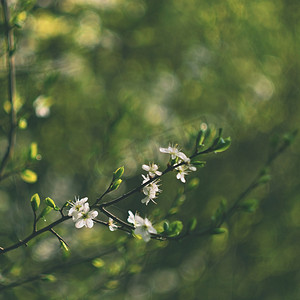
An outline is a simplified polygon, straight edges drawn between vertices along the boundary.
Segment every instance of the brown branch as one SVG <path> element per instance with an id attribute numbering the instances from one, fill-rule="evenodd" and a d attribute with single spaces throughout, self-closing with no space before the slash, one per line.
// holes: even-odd
<path id="1" fill-rule="evenodd" d="M 22 245 L 26 245 L 30 240 L 43 233 L 47 231 L 51 231 L 52 228 L 61 223 L 71 218 L 72 217 L 67 216 L 63 216 L 63 217 L 43 228 L 39 230 L 34 232 L 24 239 L 13 245 L 9 247 L 5 248 L 0 248 L 0 255 L 10 251 L 18 248 L 22 246 Z"/>

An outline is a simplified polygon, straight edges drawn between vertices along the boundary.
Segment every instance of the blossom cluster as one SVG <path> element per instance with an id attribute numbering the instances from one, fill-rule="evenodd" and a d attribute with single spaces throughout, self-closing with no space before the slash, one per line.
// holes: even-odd
<path id="1" fill-rule="evenodd" d="M 162 192 L 159 185 L 160 179 L 159 177 L 164 174 L 157 169 L 159 169 L 158 165 L 154 163 L 149 163 L 149 165 L 143 164 L 142 169 L 147 172 L 147 175 L 142 175 L 143 180 L 142 183 L 142 191 L 145 196 L 141 201 L 147 205 L 151 201 L 156 204 L 155 200 L 160 192 Z M 75 228 L 80 228 L 84 227 L 92 228 L 94 224 L 93 218 L 97 218 L 98 212 L 94 210 L 90 210 L 90 208 L 87 197 L 81 199 L 75 197 L 75 201 L 69 202 L 71 206 L 68 214 L 75 223 Z M 160 152 L 169 154 L 173 168 L 177 173 L 176 178 L 185 183 L 186 181 L 185 176 L 192 171 L 196 171 L 196 167 L 192 165 L 189 158 L 175 146 L 169 145 L 169 148 L 159 148 Z M 156 230 L 149 219 L 140 217 L 137 213 L 133 214 L 129 209 L 128 213 L 129 215 L 127 221 L 134 225 L 134 234 L 141 237 L 146 242 L 150 241 L 151 237 L 151 234 L 157 234 Z M 114 223 L 114 219 L 110 218 L 107 223 L 110 230 L 113 231 L 117 230 L 118 226 Z"/>
<path id="2" fill-rule="evenodd" d="M 93 227 L 94 223 L 93 219 L 97 217 L 98 213 L 98 212 L 94 210 L 90 210 L 89 203 L 87 202 L 88 198 L 87 197 L 80 199 L 75 197 L 75 201 L 69 202 L 72 207 L 70 209 L 68 213 L 68 216 L 72 217 L 72 219 L 75 223 L 75 227 L 78 228 L 86 227 L 91 228 Z"/>
<path id="3" fill-rule="evenodd" d="M 186 182 L 185 175 L 187 175 L 192 171 L 196 171 L 196 167 L 191 164 L 190 162 L 190 158 L 189 158 L 182 152 L 177 148 L 177 145 L 173 146 L 171 145 L 170 144 L 168 148 L 160 148 L 160 152 L 164 153 L 169 154 L 171 155 L 171 159 L 176 161 L 176 164 L 179 166 L 174 169 L 178 172 L 177 173 L 176 178 L 180 180 L 184 183 Z"/>
<path id="4" fill-rule="evenodd" d="M 158 182 L 161 180 L 157 179 L 156 179 L 143 187 L 143 192 L 145 196 L 147 197 L 143 198 L 141 202 L 146 204 L 147 206 L 150 200 L 151 201 L 155 203 L 155 204 L 157 203 L 153 200 L 157 197 L 157 193 L 161 192 L 161 190 L 159 188 Z M 149 175 L 146 176 L 142 175 L 143 179 L 144 179 L 142 183 L 143 184 L 144 184 L 149 181 L 150 181 Z"/>
<path id="5" fill-rule="evenodd" d="M 131 211 L 128 211 L 129 216 L 127 220 L 130 223 L 135 227 L 134 232 L 134 234 L 142 237 L 145 242 L 146 242 L 150 241 L 151 235 L 152 234 L 157 234 L 157 232 L 155 228 L 153 227 L 151 222 L 146 218 L 144 219 L 141 217 L 136 213 L 135 212 L 135 216 Z"/>

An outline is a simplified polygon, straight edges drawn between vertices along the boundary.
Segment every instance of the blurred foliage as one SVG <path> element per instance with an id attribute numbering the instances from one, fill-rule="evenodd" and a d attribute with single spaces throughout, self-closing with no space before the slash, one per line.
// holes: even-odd
<path id="1" fill-rule="evenodd" d="M 206 167 L 191 174 L 185 187 L 172 176 L 164 177 L 157 206 L 150 204 L 146 207 L 140 203 L 143 195 L 131 197 L 114 208 L 114 212 L 126 221 L 128 209 L 151 217 L 154 222 L 162 222 L 163 212 L 169 211 L 168 220 L 173 223 L 172 215 L 175 211 L 185 227 L 194 216 L 197 220 L 196 228 L 206 225 L 225 197 L 230 204 L 247 187 L 264 163 L 273 144 L 279 136 L 300 126 L 300 56 L 300 4 L 291 0 L 229 0 L 225 1 L 177 0 L 39 0 L 35 1 L 13 1 L 12 18 L 16 25 L 16 55 L 19 129 L 14 164 L 21 163 L 24 157 L 39 155 L 39 161 L 30 168 L 29 176 L 38 176 L 38 182 L 24 183 L 18 175 L 3 181 L 0 188 L 0 246 L 8 246 L 28 235 L 32 229 L 31 195 L 38 193 L 42 198 L 49 197 L 60 207 L 76 195 L 95 199 L 105 191 L 111 181 L 112 172 L 121 166 L 125 166 L 124 180 L 119 189 L 106 198 L 119 195 L 141 183 L 141 164 L 153 161 L 166 165 L 165 156 L 158 153 L 158 146 L 166 147 L 171 142 L 178 143 L 185 153 L 192 154 L 196 136 L 201 124 L 206 123 L 213 128 L 223 127 L 232 140 L 232 146 L 226 153 L 208 156 Z M 252 193 L 249 200 L 256 199 L 255 213 L 236 214 L 224 226 L 225 233 L 199 238 L 187 238 L 182 242 L 144 242 L 127 236 L 121 232 L 111 232 L 105 227 L 77 230 L 69 221 L 56 228 L 69 244 L 71 251 L 62 251 L 56 238 L 47 233 L 30 242 L 28 246 L 13 251 L 0 257 L 0 284 L 43 273 L 43 277 L 4 292 L 4 299 L 250 299 L 300 299 L 299 244 L 300 191 L 299 186 L 299 138 L 271 167 L 272 180 Z M 1 30 L 0 91 L 0 146 L 1 158 L 6 148 L 10 109 L 6 92 L 7 78 L 4 55 L 5 51 L 4 36 Z M 55 220 L 55 211 L 46 216 L 47 222 Z"/>

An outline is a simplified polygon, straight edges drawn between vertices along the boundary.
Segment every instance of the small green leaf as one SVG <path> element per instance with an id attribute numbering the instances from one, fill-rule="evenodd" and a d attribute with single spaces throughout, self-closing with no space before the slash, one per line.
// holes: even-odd
<path id="1" fill-rule="evenodd" d="M 201 129 L 198 134 L 196 140 L 196 148 L 197 150 L 199 146 L 202 147 L 200 146 L 204 146 L 203 143 L 205 139 L 205 131 L 202 129 Z"/>
<path id="2" fill-rule="evenodd" d="M 170 208 L 170 210 L 168 212 L 169 215 L 172 215 L 176 214 L 179 210 L 179 208 L 177 207 L 174 207 Z"/>
<path id="3" fill-rule="evenodd" d="M 199 185 L 199 180 L 200 182 L 199 178 L 195 178 L 197 177 L 193 178 L 188 182 L 188 188 L 190 189 L 194 189 L 198 187 Z"/>
<path id="4" fill-rule="evenodd" d="M 216 148 L 220 141 L 222 137 L 222 133 L 223 129 L 221 128 L 219 128 L 219 133 L 217 137 L 215 138 L 214 139 L 212 144 L 210 148 L 212 149 L 210 150 L 214 150 Z"/>
<path id="5" fill-rule="evenodd" d="M 28 169 L 24 170 L 21 174 L 21 176 L 22 180 L 28 183 L 34 183 L 36 182 L 38 178 L 37 174 L 34 171 Z"/>
<path id="6" fill-rule="evenodd" d="M 217 153 L 223 152 L 225 151 L 230 147 L 231 143 L 231 138 L 229 137 L 225 139 L 222 138 L 221 137 L 219 141 L 213 149 L 214 152 Z"/>
<path id="7" fill-rule="evenodd" d="M 101 259 L 101 258 L 97 258 L 92 261 L 92 265 L 97 268 L 102 268 L 105 264 L 104 260 Z"/>
<path id="8" fill-rule="evenodd" d="M 192 161 L 191 164 L 197 166 L 201 168 L 205 166 L 206 165 L 206 161 Z"/>
<path id="9" fill-rule="evenodd" d="M 31 142 L 30 149 L 30 158 L 32 159 L 36 159 L 36 158 L 38 154 L 38 147 L 37 143 L 33 142 L 32 144 Z"/>
<path id="10" fill-rule="evenodd" d="M 168 236 L 172 237 L 175 236 L 179 235 L 183 228 L 183 225 L 181 221 L 177 220 L 178 221 L 173 221 L 173 222 L 169 224 L 169 229 L 167 231 Z"/>
<path id="11" fill-rule="evenodd" d="M 112 191 L 117 190 L 122 182 L 122 179 L 119 179 L 115 181 L 111 184 L 110 191 Z"/>
<path id="12" fill-rule="evenodd" d="M 47 197 L 45 200 L 46 205 L 54 209 L 56 208 L 56 204 L 55 203 L 51 198 Z"/>
<path id="13" fill-rule="evenodd" d="M 71 200 L 67 201 L 66 201 L 62 207 L 62 209 L 69 206 L 71 201 Z"/>
<path id="14" fill-rule="evenodd" d="M 227 201 L 224 199 L 222 199 L 219 206 L 212 217 L 211 218 L 213 224 L 217 225 L 221 222 L 223 218 L 226 213 L 227 205 Z"/>
<path id="15" fill-rule="evenodd" d="M 25 129 L 27 128 L 27 120 L 24 118 L 20 118 L 19 123 L 18 121 L 18 126 L 19 128 L 24 130 Z"/>
<path id="16" fill-rule="evenodd" d="M 197 220 L 194 216 L 192 219 L 190 219 L 187 225 L 188 230 L 189 232 L 194 230 L 196 228 L 197 224 Z"/>
<path id="17" fill-rule="evenodd" d="M 164 221 L 163 226 L 165 232 L 167 232 L 169 229 L 169 223 L 166 221 Z"/>
<path id="18" fill-rule="evenodd" d="M 211 233 L 214 234 L 222 234 L 227 232 L 227 229 L 225 228 L 216 228 L 212 229 Z"/>
<path id="19" fill-rule="evenodd" d="M 31 197 L 31 205 L 34 212 L 36 212 L 38 209 L 40 205 L 40 198 L 38 194 L 37 193 L 35 194 Z"/>
<path id="20" fill-rule="evenodd" d="M 258 207 L 258 200 L 256 199 L 249 199 L 239 204 L 239 208 L 243 210 L 244 211 L 252 213 L 256 211 Z"/>
<path id="21" fill-rule="evenodd" d="M 40 218 L 44 218 L 45 221 L 45 216 L 50 213 L 53 209 L 52 207 L 48 206 L 46 206 L 42 211 L 38 217 L 37 220 L 42 219 Z"/>
<path id="22" fill-rule="evenodd" d="M 288 145 L 292 144 L 294 141 L 297 135 L 298 131 L 297 129 L 292 132 L 285 134 L 283 137 L 284 142 Z"/>
<path id="23" fill-rule="evenodd" d="M 70 250 L 69 248 L 64 241 L 60 240 L 60 243 L 63 250 L 67 252 Z"/>
<path id="24" fill-rule="evenodd" d="M 55 276 L 51 274 L 43 274 L 41 277 L 41 278 L 43 281 L 54 282 L 57 280 Z"/>
<path id="25" fill-rule="evenodd" d="M 267 174 L 262 176 L 261 176 L 258 181 L 258 184 L 264 184 L 270 181 L 271 179 L 271 175 Z"/>
<path id="26" fill-rule="evenodd" d="M 124 173 L 124 166 L 121 166 L 123 167 L 119 167 L 114 173 L 113 171 L 113 181 L 115 181 L 121 178 Z"/>

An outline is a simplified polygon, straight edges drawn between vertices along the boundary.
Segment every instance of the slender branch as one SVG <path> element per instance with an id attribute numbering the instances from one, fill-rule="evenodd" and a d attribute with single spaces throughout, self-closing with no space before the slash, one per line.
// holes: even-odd
<path id="1" fill-rule="evenodd" d="M 51 228 L 48 230 L 55 235 L 58 239 L 59 241 L 64 243 L 68 248 L 70 248 L 67 242 L 55 231 Z"/>
<path id="2" fill-rule="evenodd" d="M 187 162 L 183 161 L 182 162 L 172 165 L 168 165 L 166 169 L 162 172 L 162 175 L 158 176 L 151 177 L 148 181 L 138 186 L 130 191 L 115 199 L 98 205 L 98 203 L 103 197 L 106 193 L 106 192 L 99 198 L 97 199 L 95 203 L 92 207 L 99 207 L 100 211 L 103 207 L 107 207 L 117 203 L 127 198 L 133 194 L 139 191 L 145 186 L 161 177 L 167 173 L 182 165 L 187 164 Z M 207 154 L 213 152 L 212 147 L 209 147 L 209 148 L 200 152 L 195 153 L 188 158 L 192 159 L 200 155 Z"/>
<path id="3" fill-rule="evenodd" d="M 33 210 L 34 217 L 33 226 L 33 233 L 37 231 L 37 218 L 36 211 Z"/>
<path id="4" fill-rule="evenodd" d="M 234 201 L 230 208 L 224 214 L 220 221 L 216 224 L 212 223 L 204 227 L 198 231 L 192 233 L 187 230 L 187 231 L 179 235 L 174 237 L 170 237 L 158 234 L 159 235 L 152 235 L 151 238 L 161 240 L 181 240 L 186 237 L 190 235 L 199 237 L 204 235 L 211 234 L 213 229 L 220 227 L 226 220 L 230 219 L 233 214 L 239 209 L 239 203 L 244 199 L 256 188 L 260 185 L 259 179 L 261 178 L 261 173 L 259 172 L 254 179 L 244 191 L 240 193 Z M 268 168 L 278 156 L 282 154 L 287 148 L 290 144 L 290 141 L 285 141 L 273 154 L 269 156 L 263 168 Z M 291 134 L 296 137 L 297 132 L 296 130 Z M 196 156 L 200 154 L 196 154 L 192 156 Z M 209 149 L 205 150 L 206 151 Z"/>
<path id="5" fill-rule="evenodd" d="M 0 249 L 0 255 L 10 251 L 14 249 L 16 249 L 22 246 L 27 244 L 27 242 L 39 235 L 45 232 L 49 231 L 54 227 L 63 222 L 71 218 L 72 217 L 67 216 L 63 216 L 63 217 L 43 228 L 39 230 L 34 232 L 28 236 L 23 240 L 19 241 L 19 242 L 9 247 Z"/>
<path id="6" fill-rule="evenodd" d="M 0 0 L 3 8 L 3 13 L 5 33 L 7 48 L 7 57 L 8 79 L 8 97 L 11 105 L 10 118 L 10 129 L 8 137 L 8 146 L 0 165 L 0 180 L 2 179 L 5 169 L 9 161 L 13 155 L 16 137 L 17 120 L 16 115 L 15 103 L 16 95 L 16 81 L 14 51 L 14 34 L 13 32 L 14 28 L 10 24 L 10 12 L 6 0 Z"/>
<path id="7" fill-rule="evenodd" d="M 101 257 L 105 255 L 110 254 L 117 251 L 118 249 L 117 247 L 113 247 L 113 248 L 106 250 L 101 253 L 98 253 L 93 255 L 89 257 L 82 257 L 84 258 L 74 257 L 74 259 L 70 262 L 66 262 L 68 263 L 54 265 L 54 266 L 42 272 L 14 282 L 8 283 L 10 284 L 2 285 L 0 283 L 0 291 L 2 291 L 11 288 L 17 287 L 27 283 L 42 279 L 45 275 L 45 274 L 49 274 L 57 270 L 62 269 L 63 269 L 65 273 L 66 268 L 67 268 L 78 265 L 83 263 L 90 262 L 97 258 Z"/>
<path id="8" fill-rule="evenodd" d="M 99 207 L 100 211 L 101 211 L 106 215 L 111 218 L 115 221 L 121 224 L 125 227 L 131 230 L 132 230 L 135 228 L 114 215 L 108 211 L 103 207 Z"/>

